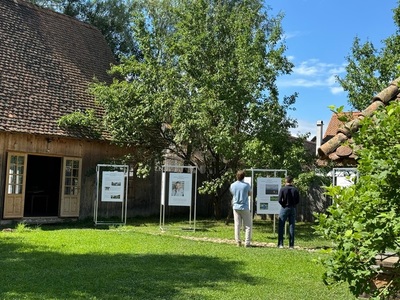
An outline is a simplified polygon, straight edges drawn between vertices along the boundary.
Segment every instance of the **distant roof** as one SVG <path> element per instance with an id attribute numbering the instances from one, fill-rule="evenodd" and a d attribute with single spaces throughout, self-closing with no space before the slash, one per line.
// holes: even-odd
<path id="1" fill-rule="evenodd" d="M 353 115 L 353 119 L 337 127 L 336 133 L 331 138 L 326 140 L 318 149 L 319 160 L 318 164 L 323 164 L 330 160 L 339 166 L 353 166 L 357 164 L 357 157 L 352 146 L 353 143 L 352 134 L 358 130 L 360 126 L 360 121 L 365 117 L 371 116 L 379 107 L 387 105 L 392 101 L 400 101 L 400 88 L 399 90 L 400 77 L 390 83 L 389 86 L 373 97 L 372 102 L 366 109 L 361 112 L 357 113 L 357 116 Z"/>
<path id="2" fill-rule="evenodd" d="M 57 136 L 80 137 L 80 133 L 65 131 L 58 127 L 57 121 L 60 117 L 76 111 L 83 111 L 92 108 L 100 112 L 96 107 L 93 96 L 89 95 L 87 91 L 89 85 L 95 76 L 100 82 L 110 82 L 110 78 L 106 72 L 114 61 L 113 55 L 100 31 L 94 27 L 67 16 L 34 5 L 21 0 L 0 0 L 0 131 L 53 135 Z"/>
<path id="3" fill-rule="evenodd" d="M 323 142 L 325 142 L 337 134 L 338 130 L 346 123 L 357 118 L 361 115 L 361 112 L 343 112 L 343 113 L 336 114 L 338 113 L 333 113 L 324 135 Z M 346 121 L 342 121 L 338 119 L 341 117 L 345 117 Z"/>

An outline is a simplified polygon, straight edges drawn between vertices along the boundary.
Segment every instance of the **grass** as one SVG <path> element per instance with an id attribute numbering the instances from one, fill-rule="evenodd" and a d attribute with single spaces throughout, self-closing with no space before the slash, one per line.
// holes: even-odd
<path id="1" fill-rule="evenodd" d="M 1 272 L 0 299 L 170 299 L 297 299 L 295 300 L 354 299 L 348 291 L 345 285 L 329 288 L 322 283 L 323 267 L 317 262 L 318 258 L 325 255 L 319 249 L 329 244 L 313 234 L 310 224 L 297 224 L 296 250 L 278 249 L 271 244 L 277 244 L 272 222 L 259 220 L 254 223 L 253 238 L 255 244 L 261 246 L 250 248 L 236 247 L 233 243 L 233 224 L 227 226 L 222 222 L 204 220 L 196 222 L 196 231 L 181 230 L 189 225 L 184 222 L 170 222 L 167 230 L 161 232 L 158 220 L 136 219 L 129 221 L 126 226 L 93 226 L 91 222 L 67 225 L 17 226 L 14 230 L 0 232 L 0 268 Z"/>

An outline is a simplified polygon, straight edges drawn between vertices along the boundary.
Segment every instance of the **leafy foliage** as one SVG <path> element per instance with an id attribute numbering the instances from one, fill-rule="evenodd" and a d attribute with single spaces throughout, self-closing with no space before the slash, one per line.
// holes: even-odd
<path id="1" fill-rule="evenodd" d="M 72 113 L 68 115 L 63 116 L 59 119 L 58 124 L 61 127 L 90 127 L 94 126 L 98 124 L 98 120 L 96 118 L 94 114 L 94 110 L 93 109 L 89 109 L 84 112 L 78 111 Z"/>
<path id="2" fill-rule="evenodd" d="M 287 96 L 281 104 L 278 99 L 279 94 L 275 82 L 278 75 L 290 73 L 293 66 L 284 55 L 286 48 L 282 41 L 281 15 L 270 17 L 260 1 L 139 1 L 135 2 L 133 22 L 134 38 L 138 43 L 142 58 L 138 60 L 134 57 L 124 59 L 121 64 L 111 69 L 116 78 L 110 86 L 95 84 L 92 89 L 98 101 L 106 110 L 106 122 L 114 137 L 118 141 L 141 145 L 148 150 L 150 157 L 161 160 L 164 154 L 178 158 L 186 165 L 206 166 L 205 173 L 207 180 L 201 191 L 215 195 L 217 203 L 226 191 L 226 184 L 236 169 L 250 166 L 298 168 L 305 159 L 303 140 L 291 140 L 288 129 L 296 125 L 287 115 L 287 111 L 295 101 L 296 95 Z"/>
<path id="3" fill-rule="evenodd" d="M 400 58 L 400 35 L 398 34 L 400 30 L 400 6 L 393 9 L 394 15 L 393 19 L 397 28 L 395 33 L 382 41 L 384 46 L 378 50 L 372 43 L 368 41 L 363 44 L 358 37 L 355 38 L 351 49 L 351 55 L 347 56 L 346 76 L 343 78 L 337 78 L 344 90 L 348 92 L 349 98 L 349 102 L 355 109 L 360 111 L 364 109 L 370 104 L 372 95 L 376 94 L 385 88 L 389 83 L 400 75 L 398 67 Z"/>
<path id="4" fill-rule="evenodd" d="M 299 174 L 296 180 L 295 184 L 297 188 L 298 188 L 301 195 L 306 196 L 307 196 L 309 191 L 310 191 L 310 188 L 317 187 L 323 187 L 328 185 L 331 183 L 331 179 L 327 176 L 327 171 L 323 169 L 325 168 L 320 168 L 318 174 L 314 171 L 302 172 L 304 173 Z"/>
<path id="5" fill-rule="evenodd" d="M 61 117 L 58 121 L 58 126 L 67 130 L 72 130 L 79 131 L 87 135 L 91 136 L 100 137 L 102 132 L 103 128 L 101 121 L 97 118 L 96 119 L 95 113 L 93 109 L 87 109 L 85 112 L 77 111 L 67 115 Z"/>
<path id="6" fill-rule="evenodd" d="M 332 240 L 335 244 L 330 258 L 324 262 L 326 269 L 324 280 L 328 284 L 347 281 L 353 294 L 358 295 L 365 292 L 382 299 L 388 295 L 400 290 L 399 278 L 395 278 L 393 282 L 383 290 L 375 290 L 371 288 L 371 281 L 377 274 L 377 270 L 370 267 L 375 264 L 375 256 L 386 251 L 392 252 L 398 255 L 400 251 L 400 155 L 400 143 L 398 134 L 400 129 L 400 103 L 396 101 L 376 113 L 373 118 L 364 119 L 359 132 L 355 137 L 356 144 L 363 147 L 357 152 L 360 158 L 358 168 L 360 175 L 358 182 L 354 185 L 346 188 L 332 186 L 328 188 L 328 193 L 334 200 L 334 204 L 328 210 L 328 214 L 320 214 L 317 229 L 323 236 Z"/>

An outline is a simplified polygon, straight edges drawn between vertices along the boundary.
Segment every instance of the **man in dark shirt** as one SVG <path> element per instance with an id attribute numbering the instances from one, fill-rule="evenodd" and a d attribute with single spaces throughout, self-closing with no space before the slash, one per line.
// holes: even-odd
<path id="1" fill-rule="evenodd" d="M 278 234 L 278 247 L 283 249 L 283 243 L 284 229 L 287 218 L 289 221 L 289 248 L 292 249 L 294 248 L 295 221 L 296 217 L 296 206 L 299 202 L 299 193 L 297 188 L 293 186 L 293 179 L 290 175 L 285 178 L 285 186 L 279 190 L 279 195 L 278 200 L 281 206 L 279 217 Z"/>

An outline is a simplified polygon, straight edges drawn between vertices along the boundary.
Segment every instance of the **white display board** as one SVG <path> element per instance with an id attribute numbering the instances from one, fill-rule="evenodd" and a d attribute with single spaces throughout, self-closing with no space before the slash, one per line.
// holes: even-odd
<path id="1" fill-rule="evenodd" d="M 336 180 L 336 184 L 337 186 L 346 187 L 350 186 L 354 184 L 355 176 L 355 175 L 350 176 L 352 177 L 337 177 Z"/>
<path id="2" fill-rule="evenodd" d="M 94 205 L 94 221 L 95 225 L 103 224 L 114 225 L 119 225 L 126 224 L 127 212 L 128 177 L 129 165 L 118 165 L 98 164 L 96 167 L 97 178 L 96 176 L 96 197 Z M 109 211 L 117 212 L 120 211 L 120 220 L 115 222 L 114 218 L 115 216 L 109 216 Z"/>
<path id="3" fill-rule="evenodd" d="M 124 186 L 125 176 L 124 172 L 114 171 L 109 172 L 105 171 L 102 175 L 102 184 L 101 189 L 102 187 L 101 200 L 103 202 L 123 202 L 124 198 Z"/>
<path id="4" fill-rule="evenodd" d="M 175 226 L 165 226 L 165 220 L 167 216 L 166 209 L 168 207 L 187 207 L 189 215 L 188 223 L 189 227 L 184 228 L 195 231 L 196 227 L 196 212 L 197 190 L 197 167 L 193 166 L 169 165 L 162 166 L 161 185 L 160 210 L 160 228 L 163 232 L 166 228 L 170 229 Z"/>
<path id="5" fill-rule="evenodd" d="M 168 202 L 170 206 L 191 206 L 192 200 L 192 174 L 184 173 L 170 173 L 168 198 Z"/>
<path id="6" fill-rule="evenodd" d="M 251 184 L 252 188 L 251 205 L 251 212 L 253 215 L 253 207 L 254 199 L 258 200 L 257 201 L 256 214 L 269 214 L 278 215 L 280 211 L 280 204 L 278 203 L 278 199 L 279 191 L 281 186 L 282 178 L 287 177 L 287 170 L 281 169 L 252 169 L 254 168 L 245 170 L 251 172 Z M 275 234 L 275 227 L 276 219 L 274 216 L 273 221 L 273 231 Z M 263 176 L 271 176 L 269 177 L 257 177 L 256 174 L 266 174 Z M 255 185 L 257 187 L 256 192 L 257 195 L 255 195 L 254 190 Z M 281 177 L 278 177 L 280 173 Z M 255 180 L 256 184 L 254 185 Z"/>
<path id="7" fill-rule="evenodd" d="M 282 180 L 281 178 L 263 177 L 259 177 L 257 180 L 257 214 L 279 214 L 279 213 L 281 207 L 278 201 L 279 190 L 281 189 L 281 184 Z"/>
<path id="8" fill-rule="evenodd" d="M 336 186 L 347 187 L 352 185 L 357 181 L 359 174 L 358 175 L 358 170 L 355 168 L 334 168 L 331 173 L 332 177 L 333 185 Z"/>
<path id="9" fill-rule="evenodd" d="M 166 177 L 166 173 L 164 172 L 162 172 L 161 187 L 161 205 L 165 205 L 165 195 L 164 190 L 165 192 Z"/>

